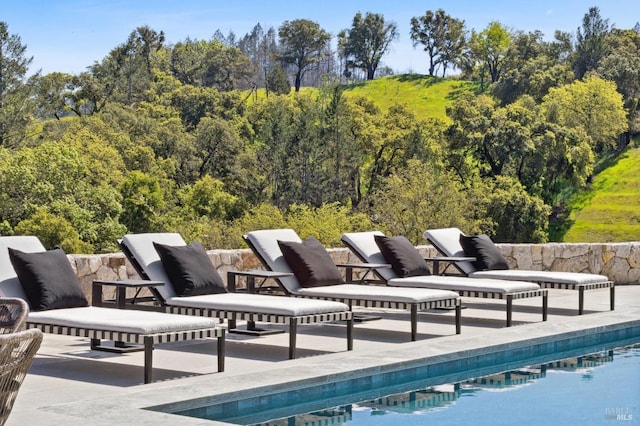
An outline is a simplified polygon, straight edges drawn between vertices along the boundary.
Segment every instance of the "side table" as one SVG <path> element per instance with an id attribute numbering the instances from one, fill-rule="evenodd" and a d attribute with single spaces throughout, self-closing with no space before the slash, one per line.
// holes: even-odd
<path id="1" fill-rule="evenodd" d="M 442 272 L 443 275 L 450 266 L 455 263 L 465 261 L 475 261 L 476 259 L 475 257 L 453 256 L 438 256 L 436 257 L 426 257 L 424 261 L 429 261 L 433 263 L 433 269 L 432 271 L 433 275 L 440 275 L 440 263 L 446 263 L 446 265 Z"/>
<path id="2" fill-rule="evenodd" d="M 364 275 L 359 281 L 360 283 L 364 282 L 368 274 L 376 269 L 380 269 L 391 268 L 390 264 L 364 263 L 337 263 L 336 266 L 338 267 L 345 268 L 345 281 L 348 283 L 353 283 L 353 269 L 364 269 L 367 271 Z"/>
<path id="3" fill-rule="evenodd" d="M 92 305 L 98 307 L 104 307 L 122 309 L 135 305 L 136 301 L 147 301 L 147 298 L 139 298 L 140 291 L 145 288 L 152 288 L 164 285 L 164 283 L 159 281 L 141 280 L 135 280 L 128 279 L 124 280 L 94 280 L 92 284 Z M 127 345 L 126 343 L 119 341 L 114 342 L 114 346 L 106 346 L 101 344 L 100 339 L 91 339 L 91 349 L 109 352 L 121 353 L 144 350 L 143 345 Z M 116 298 L 113 300 L 104 300 L 102 291 L 105 286 L 116 287 Z M 136 309 L 162 311 L 160 307 L 141 305 L 136 305 Z M 127 299 L 126 294 L 128 288 L 136 289 L 136 292 L 130 303 Z"/>

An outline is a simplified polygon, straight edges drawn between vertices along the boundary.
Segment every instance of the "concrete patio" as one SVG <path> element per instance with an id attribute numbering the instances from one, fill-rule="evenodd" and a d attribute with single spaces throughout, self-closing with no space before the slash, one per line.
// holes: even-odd
<path id="1" fill-rule="evenodd" d="M 609 290 L 587 291 L 585 298 L 586 315 L 577 316 L 577 291 L 549 290 L 549 320 L 541 323 L 541 298 L 522 299 L 514 303 L 514 327 L 505 328 L 505 302 L 480 299 L 464 299 L 462 334 L 454 335 L 453 311 L 431 311 L 420 314 L 418 341 L 409 342 L 409 314 L 402 311 L 374 311 L 382 314 L 383 319 L 355 324 L 354 350 L 347 353 L 344 325 L 300 326 L 298 340 L 298 359 L 287 360 L 288 335 L 284 334 L 256 337 L 234 334 L 227 334 L 226 372 L 216 373 L 215 343 L 210 340 L 159 345 L 154 352 L 154 375 L 152 384 L 143 385 L 143 353 L 137 352 L 122 355 L 89 350 L 89 340 L 47 334 L 20 392 L 7 425 L 123 425 L 216 424 L 214 422 L 143 409 L 184 400 L 208 397 L 213 401 L 220 400 L 215 396 L 235 391 L 244 396 L 257 387 L 277 388 L 290 386 L 288 382 L 312 383 L 318 381 L 329 381 L 337 376 L 352 376 L 382 369 L 391 365 L 401 367 L 429 357 L 454 357 L 462 351 L 477 351 L 498 346 L 524 344 L 530 339 L 547 341 L 559 335 L 577 336 L 612 327 L 640 329 L 640 285 L 616 286 L 616 310 L 609 312 Z"/>

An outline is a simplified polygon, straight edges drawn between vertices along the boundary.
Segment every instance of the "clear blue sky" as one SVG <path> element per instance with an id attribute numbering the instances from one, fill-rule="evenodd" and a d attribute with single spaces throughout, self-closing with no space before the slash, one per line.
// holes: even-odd
<path id="1" fill-rule="evenodd" d="M 134 29 L 145 24 L 157 31 L 164 31 L 167 42 L 173 43 L 190 39 L 210 39 L 218 28 L 226 35 L 231 30 L 238 36 L 243 36 L 259 23 L 265 28 L 273 27 L 277 29 L 284 21 L 302 18 L 313 20 L 334 36 L 342 29 L 349 28 L 353 17 L 357 11 L 380 13 L 388 20 L 397 23 L 400 36 L 383 61 L 397 72 L 426 72 L 427 62 L 426 55 L 418 48 L 413 48 L 409 35 L 410 19 L 441 8 L 447 13 L 466 22 L 467 29 L 483 30 L 494 19 L 510 29 L 528 31 L 539 29 L 550 40 L 556 30 L 574 33 L 591 6 L 598 6 L 602 16 L 617 28 L 632 28 L 640 19 L 640 0 L 539 0 L 535 1 L 527 0 L 433 0 L 429 1 L 403 0 L 382 1 L 318 0 L 126 0 L 0 0 L 0 20 L 8 24 L 10 34 L 18 34 L 27 49 L 26 55 L 33 57 L 32 70 L 42 69 L 43 73 L 55 72 L 80 73 L 96 61 L 101 61 L 111 49 L 124 42 Z"/>

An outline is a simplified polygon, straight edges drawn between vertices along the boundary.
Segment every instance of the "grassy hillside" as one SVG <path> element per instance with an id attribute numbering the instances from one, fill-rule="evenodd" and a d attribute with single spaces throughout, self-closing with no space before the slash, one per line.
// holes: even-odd
<path id="1" fill-rule="evenodd" d="M 375 79 L 371 81 L 346 86 L 345 95 L 370 97 L 383 111 L 395 104 L 404 104 L 414 111 L 418 119 L 435 118 L 448 122 L 449 120 L 446 114 L 446 107 L 455 101 L 458 96 L 465 92 L 477 90 L 479 85 L 471 82 L 449 79 L 445 79 L 416 74 L 405 74 Z"/>
<path id="2" fill-rule="evenodd" d="M 344 86 L 346 96 L 363 96 L 369 98 L 380 108 L 384 111 L 394 104 L 403 104 L 413 111 L 418 119 L 436 118 L 449 123 L 446 113 L 446 107 L 454 102 L 457 97 L 464 93 L 479 90 L 479 84 L 467 81 L 452 79 L 446 79 L 417 74 L 404 74 L 402 75 L 384 77 L 360 83 Z M 246 98 L 249 103 L 265 97 L 265 89 L 258 89 Z M 300 93 L 317 94 L 319 89 L 312 87 L 301 87 Z"/>
<path id="3" fill-rule="evenodd" d="M 577 196 L 571 208 L 573 212 L 570 217 L 573 223 L 565 235 L 563 240 L 567 242 L 605 242 L 640 241 L 640 172 L 640 148 L 629 148 L 613 165 L 607 168 L 594 177 L 591 189 Z"/>

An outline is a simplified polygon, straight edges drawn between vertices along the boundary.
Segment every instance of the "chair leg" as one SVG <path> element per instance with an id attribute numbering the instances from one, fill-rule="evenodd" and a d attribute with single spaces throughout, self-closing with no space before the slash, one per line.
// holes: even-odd
<path id="1" fill-rule="evenodd" d="M 579 292 L 579 302 L 578 315 L 582 315 L 584 311 L 584 287 L 580 286 L 578 290 Z"/>
<path id="2" fill-rule="evenodd" d="M 290 323 L 289 342 L 289 359 L 295 359 L 296 355 L 296 348 L 297 326 L 297 320 L 296 318 L 292 318 Z"/>
<path id="3" fill-rule="evenodd" d="M 456 333 L 457 334 L 461 334 L 461 316 L 462 306 L 459 302 L 456 306 L 455 313 Z"/>
<path id="4" fill-rule="evenodd" d="M 223 329 L 223 334 L 217 338 L 217 358 L 218 372 L 223 372 L 225 368 L 226 345 L 225 333 Z"/>
<path id="5" fill-rule="evenodd" d="M 615 307 L 615 286 L 613 283 L 610 288 L 610 310 L 612 310 L 613 311 Z"/>
<path id="6" fill-rule="evenodd" d="M 236 328 L 237 326 L 236 319 L 236 315 L 234 312 L 231 319 L 228 319 L 228 330 L 232 330 Z"/>
<path id="7" fill-rule="evenodd" d="M 417 304 L 412 304 L 411 307 L 411 341 L 415 341 L 417 338 L 417 313 L 418 309 L 417 308 Z"/>
<path id="8" fill-rule="evenodd" d="M 144 338 L 144 383 L 147 384 L 151 382 L 152 378 L 152 362 L 153 342 L 153 338 L 146 336 Z"/>
<path id="9" fill-rule="evenodd" d="M 512 323 L 512 316 L 513 300 L 513 296 L 511 295 L 507 295 L 507 299 L 506 304 L 507 302 L 506 312 L 507 316 L 506 321 L 506 325 L 507 327 L 511 327 Z"/>
<path id="10" fill-rule="evenodd" d="M 542 315 L 543 321 L 547 321 L 548 313 L 548 293 L 546 290 L 543 294 L 542 299 Z"/>
<path id="11" fill-rule="evenodd" d="M 348 320 L 347 321 L 347 350 L 349 351 L 353 350 L 353 338 L 354 322 L 353 317 Z"/>

